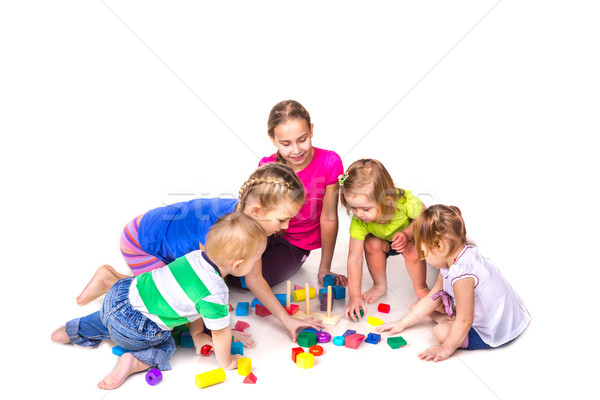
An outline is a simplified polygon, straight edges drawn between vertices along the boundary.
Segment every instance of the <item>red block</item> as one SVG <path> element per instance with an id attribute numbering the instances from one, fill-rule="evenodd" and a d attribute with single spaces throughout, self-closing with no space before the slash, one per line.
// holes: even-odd
<path id="1" fill-rule="evenodd" d="M 236 330 L 240 332 L 244 332 L 244 330 L 250 326 L 248 323 L 240 320 L 239 319 L 236 323 L 235 327 L 232 329 Z"/>
<path id="2" fill-rule="evenodd" d="M 365 336 L 361 334 L 355 334 L 357 333 L 350 335 L 345 338 L 345 346 L 349 348 L 356 349 L 357 349 L 360 344 L 362 343 L 365 338 Z"/>
<path id="3" fill-rule="evenodd" d="M 261 317 L 265 317 L 272 314 L 271 313 L 266 307 L 265 307 L 261 305 L 257 304 L 255 306 L 255 314 L 261 316 Z"/>
<path id="4" fill-rule="evenodd" d="M 390 311 L 390 305 L 384 303 L 380 303 L 378 306 L 378 311 L 384 313 L 389 313 Z"/>
<path id="5" fill-rule="evenodd" d="M 247 375 L 243 382 L 243 383 L 254 384 L 256 383 L 257 379 L 257 378 L 253 373 L 249 373 L 251 374 Z"/>
<path id="6" fill-rule="evenodd" d="M 290 304 L 290 308 L 284 307 L 288 314 L 291 315 L 292 315 L 299 311 L 299 306 L 294 304 Z"/>
<path id="7" fill-rule="evenodd" d="M 295 364 L 296 362 L 296 357 L 299 353 L 303 353 L 304 351 L 302 347 L 295 347 L 297 348 L 292 348 L 292 359 Z"/>

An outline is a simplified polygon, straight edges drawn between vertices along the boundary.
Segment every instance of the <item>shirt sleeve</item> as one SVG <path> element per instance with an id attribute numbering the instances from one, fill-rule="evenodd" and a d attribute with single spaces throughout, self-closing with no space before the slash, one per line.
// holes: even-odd
<path id="1" fill-rule="evenodd" d="M 260 160 L 258 165 L 259 167 L 267 163 L 274 162 L 276 158 L 276 154 L 274 155 L 269 156 L 271 157 L 264 157 Z"/>
<path id="2" fill-rule="evenodd" d="M 404 198 L 400 202 L 400 209 L 409 219 L 413 220 L 417 218 L 422 211 L 422 203 L 420 199 L 414 195 L 413 195 L 411 191 L 406 190 L 404 194 Z"/>
<path id="3" fill-rule="evenodd" d="M 216 293 L 208 296 L 203 299 L 197 304 L 197 308 L 203 319 L 204 325 L 211 330 L 219 330 L 229 326 L 230 324 L 230 317 L 228 299 L 228 293 Z"/>
<path id="4" fill-rule="evenodd" d="M 341 158 L 336 152 L 330 151 L 328 159 L 327 168 L 326 185 L 331 185 L 338 182 L 338 177 L 344 172 L 343 168 L 343 164 Z"/>
<path id="5" fill-rule="evenodd" d="M 358 219 L 357 217 L 352 217 L 351 223 L 350 226 L 350 236 L 355 239 L 363 241 L 368 234 L 369 233 L 367 229 L 366 224 Z"/>
<path id="6" fill-rule="evenodd" d="M 479 283 L 479 278 L 475 270 L 472 265 L 468 264 L 464 264 L 459 262 L 459 263 L 452 266 L 449 271 L 448 278 L 450 281 L 451 285 L 453 285 L 457 282 L 463 279 L 468 278 L 474 278 L 475 282 L 475 288 Z"/>

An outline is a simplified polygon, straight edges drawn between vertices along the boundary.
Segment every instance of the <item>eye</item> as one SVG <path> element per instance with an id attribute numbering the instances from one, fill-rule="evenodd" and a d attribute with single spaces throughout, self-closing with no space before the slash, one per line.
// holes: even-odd
<path id="1" fill-rule="evenodd" d="M 279 219 L 280 224 L 281 223 L 284 223 L 288 220 L 283 219 Z"/>

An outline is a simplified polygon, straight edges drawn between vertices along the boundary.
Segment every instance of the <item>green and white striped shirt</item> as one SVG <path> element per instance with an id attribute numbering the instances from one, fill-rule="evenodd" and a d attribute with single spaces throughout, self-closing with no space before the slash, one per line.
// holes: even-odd
<path id="1" fill-rule="evenodd" d="M 177 259 L 166 266 L 137 276 L 133 281 L 130 288 L 129 297 L 133 309 L 137 310 L 156 323 L 161 329 L 168 330 L 203 317 L 206 328 L 217 331 L 230 325 L 229 306 L 229 290 L 219 272 L 203 251 L 197 250 Z"/>

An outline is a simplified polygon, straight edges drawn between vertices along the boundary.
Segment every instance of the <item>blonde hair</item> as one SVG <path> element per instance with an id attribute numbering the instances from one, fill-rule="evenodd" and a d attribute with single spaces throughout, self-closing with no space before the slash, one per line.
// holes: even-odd
<path id="1" fill-rule="evenodd" d="M 223 262 L 239 259 L 247 260 L 254 255 L 257 249 L 265 244 L 266 240 L 266 232 L 255 219 L 240 212 L 232 212 L 221 217 L 217 221 L 210 229 L 207 235 L 205 250 L 209 258 Z"/>
<path id="2" fill-rule="evenodd" d="M 274 140 L 274 131 L 277 126 L 281 124 L 284 124 L 291 120 L 301 119 L 306 121 L 308 127 L 310 128 L 311 124 L 310 114 L 308 112 L 300 103 L 294 100 L 285 100 L 276 104 L 269 113 L 267 131 L 269 136 Z M 278 151 L 276 161 L 285 164 L 285 161 Z"/>
<path id="3" fill-rule="evenodd" d="M 277 205 L 285 201 L 290 201 L 296 203 L 303 204 L 305 199 L 305 191 L 303 185 L 291 167 L 280 163 L 266 163 L 255 170 L 241 187 L 239 191 L 239 203 L 235 210 L 243 211 L 250 197 L 258 201 L 262 207 L 266 209 L 273 208 Z"/>
<path id="4" fill-rule="evenodd" d="M 390 175 L 382 163 L 374 159 L 361 159 L 351 164 L 340 183 L 340 200 L 350 216 L 351 210 L 351 206 L 345 201 L 344 193 L 360 194 L 364 194 L 371 200 L 375 201 L 380 211 L 380 218 L 378 223 L 385 224 L 389 222 L 394 216 L 397 210 L 396 202 L 404 198 L 404 190 L 395 187 L 394 183 Z"/>
<path id="5" fill-rule="evenodd" d="M 422 250 L 423 245 L 428 251 L 433 248 L 436 249 L 440 247 L 442 243 L 442 237 L 450 243 L 450 247 L 446 253 L 452 253 L 458 248 L 467 244 L 466 229 L 460 209 L 454 206 L 447 206 L 437 204 L 424 209 L 415 222 L 413 232 L 415 243 L 419 258 L 423 259 L 427 256 Z"/>

